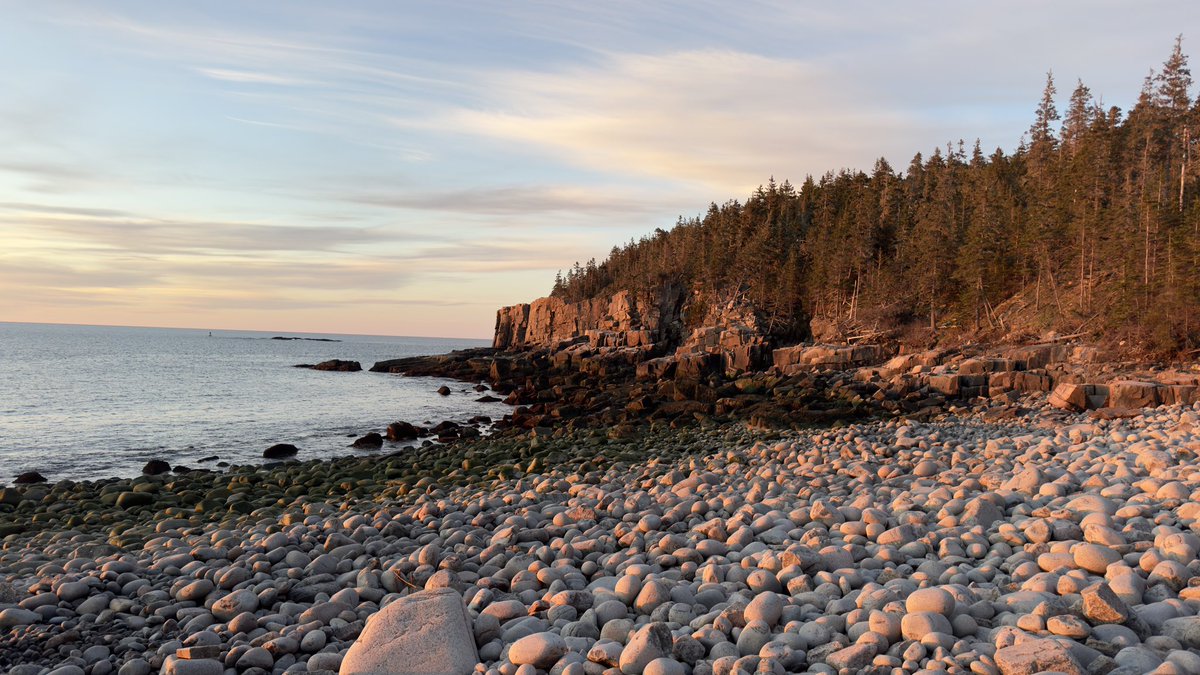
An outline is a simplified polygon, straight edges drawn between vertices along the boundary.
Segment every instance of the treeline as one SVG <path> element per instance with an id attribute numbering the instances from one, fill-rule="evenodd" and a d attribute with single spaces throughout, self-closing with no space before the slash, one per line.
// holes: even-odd
<path id="1" fill-rule="evenodd" d="M 1200 197 L 1193 154 L 1200 134 L 1200 102 L 1192 99 L 1192 77 L 1179 40 L 1161 69 L 1147 77 L 1135 106 L 1127 113 L 1101 104 L 1081 81 L 1075 86 L 1060 116 L 1051 74 L 1028 134 L 1011 155 L 998 148 L 989 154 L 960 142 L 915 157 L 901 173 L 881 158 L 870 173 L 849 170 L 808 179 L 798 188 L 772 180 L 745 200 L 711 205 L 706 213 L 612 250 L 606 261 L 577 265 L 557 278 L 552 294 L 572 301 L 674 281 L 706 290 L 742 293 L 780 327 L 805 314 L 837 323 L 888 329 L 917 325 L 938 329 L 1010 331 L 1016 315 L 1030 328 L 1082 332 L 1135 341 L 1158 350 L 1192 349 L 1200 342 Z"/>

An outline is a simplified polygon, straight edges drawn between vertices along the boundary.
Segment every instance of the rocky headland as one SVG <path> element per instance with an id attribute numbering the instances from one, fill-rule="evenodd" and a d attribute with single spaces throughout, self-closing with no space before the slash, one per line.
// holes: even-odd
<path id="1" fill-rule="evenodd" d="M 372 370 L 488 381 L 516 407 L 491 436 L 459 435 L 440 444 L 394 453 L 91 482 L 36 483 L 0 489 L 0 667 L 15 675 L 221 675 L 311 672 L 523 675 L 731 675 L 735 673 L 1200 673 L 1200 509 L 1200 405 L 1189 373 L 1115 363 L 1091 346 L 1053 340 L 1033 344 L 912 351 L 885 343 L 821 344 L 773 334 L 736 306 L 707 316 L 671 301 L 650 307 L 618 297 L 601 309 L 550 301 L 501 310 L 493 349 L 379 363 Z M 420 432 L 396 422 L 388 438 Z"/>
<path id="2" fill-rule="evenodd" d="M 630 433 L 644 426 L 737 422 L 763 428 L 784 428 L 872 418 L 925 418 L 978 401 L 1007 406 L 1020 415 L 1018 399 L 1027 393 L 1045 396 L 1058 407 L 1112 416 L 1162 404 L 1190 405 L 1200 401 L 1200 371 L 1125 360 L 1101 347 L 1048 333 L 1039 341 L 969 342 L 943 347 L 906 344 L 882 334 L 847 337 L 819 320 L 804 324 L 774 322 L 752 303 L 738 297 L 710 296 L 666 285 L 648 293 L 620 292 L 603 301 L 566 302 L 554 296 L 498 310 L 493 348 L 378 362 L 371 371 L 449 377 L 471 382 L 487 382 L 516 408 L 497 427 L 515 434 L 539 427 L 552 429 L 603 428 L 614 434 Z"/>

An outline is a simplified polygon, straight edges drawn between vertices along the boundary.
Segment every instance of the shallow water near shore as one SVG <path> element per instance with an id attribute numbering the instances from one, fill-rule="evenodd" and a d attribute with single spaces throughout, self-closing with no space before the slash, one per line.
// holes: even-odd
<path id="1" fill-rule="evenodd" d="M 138 475 L 148 459 L 161 458 L 175 465 L 215 468 L 216 461 L 198 462 L 213 455 L 232 463 L 262 462 L 262 450 L 275 443 L 293 443 L 301 449 L 299 460 L 364 453 L 347 447 L 354 438 L 400 419 L 419 425 L 486 415 L 497 419 L 510 409 L 504 404 L 475 402 L 482 395 L 463 382 L 365 372 L 323 372 L 291 367 L 335 358 L 360 361 L 365 369 L 380 360 L 486 346 L 482 340 L 230 331 L 171 329 L 0 323 L 0 485 L 22 471 L 37 470 L 51 480 Z M 443 398 L 435 391 L 446 383 L 453 393 Z M 308 338 L 300 340 L 274 340 L 275 336 Z M 385 444 L 384 453 L 403 447 Z"/>

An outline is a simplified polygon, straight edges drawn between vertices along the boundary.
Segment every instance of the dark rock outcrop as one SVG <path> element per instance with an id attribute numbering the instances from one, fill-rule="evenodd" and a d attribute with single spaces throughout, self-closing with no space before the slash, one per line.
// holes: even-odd
<path id="1" fill-rule="evenodd" d="M 362 449 L 377 449 L 383 446 L 383 438 L 378 432 L 371 432 L 354 441 L 351 445 L 355 448 Z"/>
<path id="2" fill-rule="evenodd" d="M 429 376 L 444 377 L 462 381 L 476 381 L 487 378 L 493 362 L 500 351 L 493 348 L 476 348 L 474 349 L 458 350 L 445 354 L 398 358 L 377 362 L 370 368 L 370 372 L 402 374 L 413 376 Z"/>
<path id="3" fill-rule="evenodd" d="M 283 459 L 296 456 L 299 452 L 299 448 L 291 444 L 282 443 L 274 445 L 264 450 L 263 457 L 269 459 Z"/>
<path id="4" fill-rule="evenodd" d="M 43 475 L 36 471 L 27 471 L 16 476 L 13 482 L 18 485 L 24 485 L 44 482 L 48 481 Z"/>
<path id="5" fill-rule="evenodd" d="M 425 429 L 413 425 L 407 422 L 399 421 L 389 424 L 386 430 L 387 440 L 394 442 L 403 441 L 414 440 L 427 433 Z"/>
<path id="6" fill-rule="evenodd" d="M 141 472 L 146 475 L 158 475 L 170 472 L 172 466 L 167 462 L 160 459 L 152 459 L 146 463 Z"/>
<path id="7" fill-rule="evenodd" d="M 334 372 L 358 372 L 362 370 L 361 364 L 356 361 L 334 359 L 315 364 L 298 364 L 293 367 Z"/>

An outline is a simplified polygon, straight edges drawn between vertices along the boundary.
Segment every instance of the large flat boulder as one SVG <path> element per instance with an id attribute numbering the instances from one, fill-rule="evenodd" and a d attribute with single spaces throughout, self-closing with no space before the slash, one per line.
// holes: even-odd
<path id="1" fill-rule="evenodd" d="M 1088 409 L 1088 399 L 1084 384 L 1070 383 L 1064 383 L 1058 384 L 1049 398 L 1049 404 L 1057 408 L 1079 412 Z"/>
<path id="2" fill-rule="evenodd" d="M 1108 383 L 1109 391 L 1108 407 L 1140 409 L 1150 407 L 1156 407 L 1160 403 L 1158 393 L 1159 385 L 1156 383 L 1139 381 L 1126 380 Z"/>
<path id="3" fill-rule="evenodd" d="M 460 594 L 452 589 L 446 588 L 415 593 L 392 603 L 370 617 L 362 634 L 345 655 L 340 668 L 340 675 L 470 675 L 479 660 L 472 630 L 465 605 Z"/>
<path id="4" fill-rule="evenodd" d="M 957 397 L 961 392 L 961 377 L 956 374 L 939 374 L 928 377 L 929 388 L 946 396 Z"/>
<path id="5" fill-rule="evenodd" d="M 994 657 L 1002 675 L 1034 675 L 1048 671 L 1070 675 L 1087 675 L 1087 671 L 1074 656 L 1068 647 L 1053 639 L 1031 639 L 1023 643 L 998 650 Z"/>

